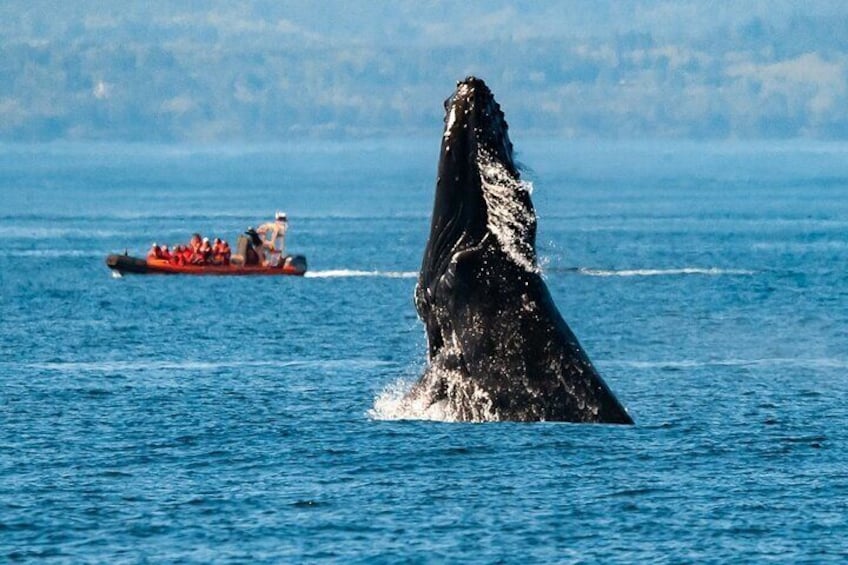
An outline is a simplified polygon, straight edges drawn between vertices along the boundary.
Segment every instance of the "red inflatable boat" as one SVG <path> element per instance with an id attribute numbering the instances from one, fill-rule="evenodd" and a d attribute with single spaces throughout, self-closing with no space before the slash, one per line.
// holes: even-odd
<path id="1" fill-rule="evenodd" d="M 106 257 L 106 265 L 115 272 L 122 274 L 174 274 L 197 275 L 288 275 L 301 276 L 305 274 L 307 269 L 306 257 L 300 255 L 287 256 L 280 266 L 268 266 L 235 264 L 223 265 L 197 265 L 193 264 L 177 265 L 163 259 L 143 259 L 130 256 L 113 254 Z"/>

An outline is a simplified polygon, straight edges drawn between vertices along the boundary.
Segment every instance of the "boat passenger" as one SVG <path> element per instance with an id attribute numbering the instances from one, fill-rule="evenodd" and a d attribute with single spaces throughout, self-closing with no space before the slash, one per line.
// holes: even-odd
<path id="1" fill-rule="evenodd" d="M 220 265 L 221 263 L 219 252 L 220 246 L 220 238 L 216 237 L 212 245 L 211 258 L 211 263 L 214 265 Z"/>
<path id="2" fill-rule="evenodd" d="M 199 253 L 202 261 L 201 264 L 203 264 L 211 262 L 212 256 L 212 247 L 209 239 L 210 238 L 206 237 L 202 239 L 202 244 L 199 250 Z"/>
<path id="3" fill-rule="evenodd" d="M 260 235 L 264 236 L 263 247 L 279 258 L 285 256 L 285 238 L 288 227 L 287 214 L 282 211 L 277 211 L 275 215 L 275 221 L 263 224 L 256 230 Z"/>
<path id="4" fill-rule="evenodd" d="M 160 258 L 164 260 L 170 261 L 171 257 L 171 254 L 169 250 L 168 246 L 163 244 L 160 248 Z"/>
<path id="5" fill-rule="evenodd" d="M 189 245 L 192 251 L 198 251 L 202 244 L 202 236 L 198 233 L 194 233 L 190 240 Z"/>
<path id="6" fill-rule="evenodd" d="M 224 240 L 221 241 L 221 258 L 223 259 L 224 265 L 230 265 L 230 258 L 233 253 L 230 249 L 230 245 L 225 238 Z"/>
<path id="7" fill-rule="evenodd" d="M 229 245 L 227 241 L 223 240 L 220 247 L 220 253 L 223 265 L 229 265 L 231 256 L 231 250 Z"/>
<path id="8" fill-rule="evenodd" d="M 157 243 L 154 242 L 151 247 L 147 255 L 147 260 L 156 259 L 161 259 L 161 251 Z"/>
<path id="9" fill-rule="evenodd" d="M 183 250 L 181 254 L 182 261 L 182 265 L 191 264 L 194 253 L 190 246 L 183 246 Z"/>
<path id="10" fill-rule="evenodd" d="M 173 253 L 172 251 L 170 258 L 170 264 L 177 265 L 181 264 L 182 256 L 182 247 L 179 243 L 172 246 Z"/>
<path id="11" fill-rule="evenodd" d="M 203 240 L 199 234 L 195 233 L 192 237 L 189 246 L 191 252 L 191 256 L 189 260 L 190 264 L 201 265 L 205 263 L 203 248 L 204 243 Z"/>
<path id="12" fill-rule="evenodd" d="M 225 265 L 229 263 L 229 253 L 226 254 L 226 258 L 224 249 L 225 242 L 219 238 L 215 238 L 214 244 L 212 248 L 212 263 L 216 265 Z M 229 249 L 227 245 L 227 252 Z"/>

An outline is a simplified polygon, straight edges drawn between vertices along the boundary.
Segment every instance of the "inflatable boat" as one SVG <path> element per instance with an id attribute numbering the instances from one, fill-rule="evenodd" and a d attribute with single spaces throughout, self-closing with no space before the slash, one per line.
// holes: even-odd
<path id="1" fill-rule="evenodd" d="M 307 267 L 306 258 L 301 255 L 290 255 L 280 262 L 279 266 L 263 266 L 255 264 L 251 265 L 235 262 L 225 265 L 201 264 L 176 264 L 164 259 L 143 259 L 127 255 L 109 254 L 106 259 L 106 265 L 115 272 L 122 274 L 173 274 L 196 275 L 285 275 L 302 276 L 306 273 Z"/>

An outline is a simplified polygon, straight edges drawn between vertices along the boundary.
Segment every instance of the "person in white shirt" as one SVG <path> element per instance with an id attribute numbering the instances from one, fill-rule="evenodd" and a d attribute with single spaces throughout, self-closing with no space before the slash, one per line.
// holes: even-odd
<path id="1" fill-rule="evenodd" d="M 263 238 L 263 249 L 268 251 L 270 255 L 270 263 L 274 266 L 278 266 L 281 261 L 285 259 L 285 238 L 288 227 L 287 213 L 278 210 L 275 215 L 275 221 L 266 223 L 259 226 L 256 231 Z"/>

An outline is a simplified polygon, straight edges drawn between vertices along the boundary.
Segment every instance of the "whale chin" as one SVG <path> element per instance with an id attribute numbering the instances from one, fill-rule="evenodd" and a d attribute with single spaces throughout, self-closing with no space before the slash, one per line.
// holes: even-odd
<path id="1" fill-rule="evenodd" d="M 531 198 L 532 186 L 522 180 L 513 158 L 513 149 L 504 115 L 487 85 L 475 76 L 458 82 L 456 90 L 445 103 L 445 127 L 442 140 L 430 235 L 425 249 L 415 294 L 415 306 L 426 328 L 428 343 L 428 367 L 405 399 L 419 406 L 437 406 L 447 419 L 462 421 L 563 421 L 631 424 L 631 418 L 603 381 L 555 305 L 540 274 L 535 251 L 536 217 Z"/>

